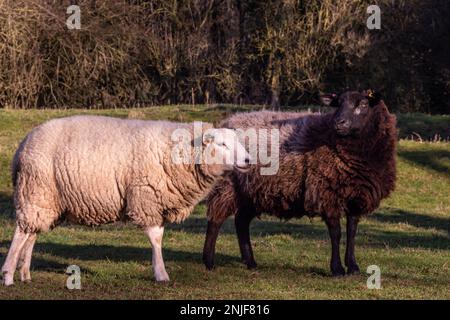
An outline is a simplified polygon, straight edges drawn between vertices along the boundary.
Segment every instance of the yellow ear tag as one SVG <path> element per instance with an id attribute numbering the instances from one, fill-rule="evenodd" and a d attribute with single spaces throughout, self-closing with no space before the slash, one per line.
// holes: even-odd
<path id="1" fill-rule="evenodd" d="M 373 98 L 374 96 L 374 92 L 372 90 L 368 90 L 368 97 Z"/>

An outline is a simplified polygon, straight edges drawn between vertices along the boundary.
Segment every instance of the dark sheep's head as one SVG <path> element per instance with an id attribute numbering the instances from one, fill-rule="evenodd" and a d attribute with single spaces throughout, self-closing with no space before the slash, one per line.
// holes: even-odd
<path id="1" fill-rule="evenodd" d="M 321 101 L 324 105 L 337 108 L 333 120 L 333 124 L 337 134 L 341 136 L 358 135 L 363 129 L 367 127 L 368 123 L 372 117 L 374 110 L 381 100 L 381 95 L 377 92 L 370 90 L 361 92 L 353 91 L 345 92 L 341 94 L 326 94 L 321 96 Z"/>

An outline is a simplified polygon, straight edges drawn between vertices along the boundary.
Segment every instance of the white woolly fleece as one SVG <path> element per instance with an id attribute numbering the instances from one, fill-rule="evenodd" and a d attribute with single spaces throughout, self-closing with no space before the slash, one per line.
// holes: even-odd
<path id="1" fill-rule="evenodd" d="M 73 116 L 49 121 L 36 128 L 24 139 L 15 155 L 12 168 L 15 185 L 15 201 L 18 226 L 25 232 L 49 231 L 60 220 L 66 218 L 73 222 L 86 225 L 95 225 L 122 220 L 130 220 L 141 227 L 159 226 L 166 222 L 180 222 L 188 216 L 193 208 L 209 191 L 216 180 L 223 174 L 226 167 L 189 164 L 173 164 L 170 157 L 172 148 L 171 133 L 179 127 L 193 131 L 193 124 L 188 124 L 163 121 L 124 120 L 115 118 L 92 116 Z M 204 129 L 211 128 L 211 124 L 203 124 Z"/>

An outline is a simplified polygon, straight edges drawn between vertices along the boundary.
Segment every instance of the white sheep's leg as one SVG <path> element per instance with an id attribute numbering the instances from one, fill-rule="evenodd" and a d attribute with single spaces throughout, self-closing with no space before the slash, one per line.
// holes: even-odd
<path id="1" fill-rule="evenodd" d="M 18 264 L 17 268 L 19 269 L 20 276 L 22 282 L 31 280 L 30 268 L 33 249 L 37 238 L 37 234 L 36 233 L 32 233 L 28 238 L 23 247 L 20 253 Z"/>
<path id="2" fill-rule="evenodd" d="M 17 226 L 13 237 L 12 242 L 2 269 L 3 279 L 3 285 L 9 286 L 13 284 L 14 280 L 14 273 L 17 266 L 18 261 L 21 250 L 30 235 L 29 233 L 26 233 L 20 230 L 19 226 Z"/>
<path id="3" fill-rule="evenodd" d="M 162 239 L 164 230 L 164 226 L 150 226 L 152 227 L 147 227 L 145 231 L 149 238 L 152 246 L 152 265 L 155 277 L 157 282 L 165 281 L 169 281 L 169 277 L 165 269 L 162 253 Z"/>

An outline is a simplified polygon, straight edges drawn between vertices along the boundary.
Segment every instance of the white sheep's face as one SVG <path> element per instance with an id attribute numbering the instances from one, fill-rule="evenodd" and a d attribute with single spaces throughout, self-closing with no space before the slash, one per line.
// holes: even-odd
<path id="1" fill-rule="evenodd" d="M 235 131 L 231 129 L 221 128 L 219 129 L 209 129 L 203 134 L 204 156 L 203 163 L 211 165 L 219 165 L 226 170 L 231 170 L 235 167 L 239 170 L 243 171 L 247 170 L 250 163 L 250 156 L 243 146 L 239 141 Z"/>

